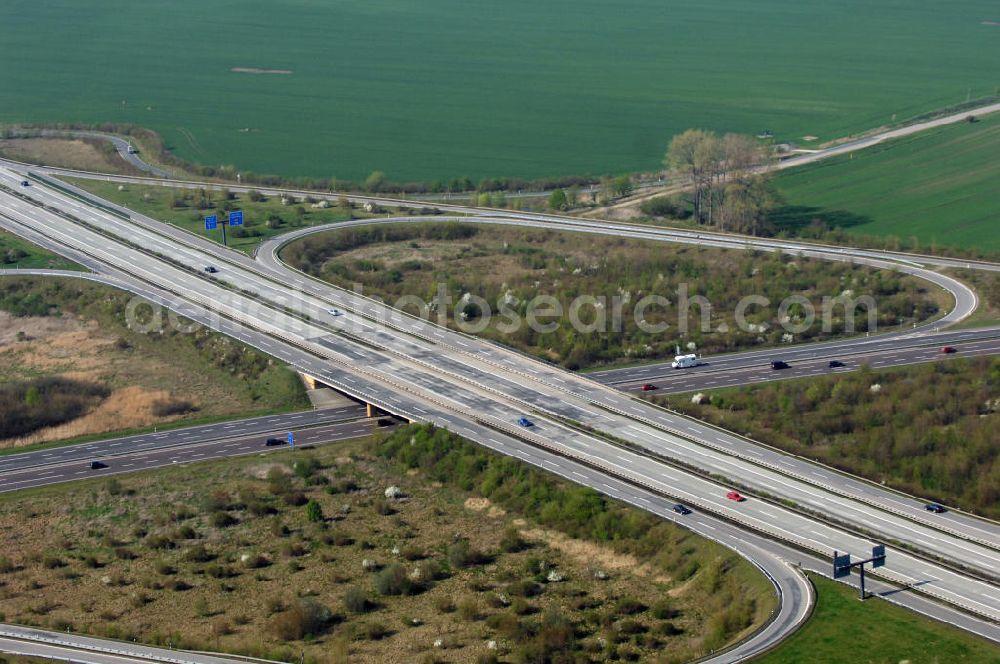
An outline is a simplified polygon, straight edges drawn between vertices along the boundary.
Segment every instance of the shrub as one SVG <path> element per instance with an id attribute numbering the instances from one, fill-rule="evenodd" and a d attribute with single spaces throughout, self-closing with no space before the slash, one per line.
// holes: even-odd
<path id="1" fill-rule="evenodd" d="M 660 598 L 651 608 L 651 613 L 653 617 L 662 620 L 674 618 L 680 613 L 671 607 L 669 602 L 665 599 Z"/>
<path id="2" fill-rule="evenodd" d="M 426 557 L 425 551 L 416 545 L 408 544 L 402 548 L 400 555 L 405 559 L 409 561 L 413 561 L 420 560 Z"/>
<path id="3" fill-rule="evenodd" d="M 234 630 L 229 622 L 223 618 L 219 618 L 212 622 L 212 632 L 214 636 L 223 636 L 232 634 Z"/>
<path id="4" fill-rule="evenodd" d="M 136 554 L 130 549 L 123 547 L 116 547 L 114 550 L 114 554 L 117 559 L 122 560 L 133 560 L 137 558 L 137 554 Z"/>
<path id="5" fill-rule="evenodd" d="M 186 524 L 179 527 L 174 534 L 174 538 L 188 540 L 193 539 L 197 539 L 198 535 L 192 526 Z"/>
<path id="6" fill-rule="evenodd" d="M 323 522 L 324 517 L 322 509 L 319 503 L 314 500 L 310 500 L 305 507 L 307 520 L 311 522 Z"/>
<path id="7" fill-rule="evenodd" d="M 178 415 L 183 415 L 197 411 L 199 409 L 192 403 L 185 400 L 155 400 L 152 405 L 152 414 L 157 417 L 168 417 Z"/>
<path id="8" fill-rule="evenodd" d="M 447 553 L 448 562 L 452 567 L 460 569 L 483 562 L 485 556 L 471 547 L 468 541 L 463 539 L 449 545 Z"/>
<path id="9" fill-rule="evenodd" d="M 201 563 L 208 562 L 215 559 L 216 556 L 212 553 L 202 544 L 197 544 L 186 551 L 184 555 L 184 559 L 190 562 L 196 562 Z"/>
<path id="10" fill-rule="evenodd" d="M 271 619 L 270 627 L 271 631 L 275 636 L 283 641 L 296 641 L 307 636 L 317 636 L 323 633 L 333 620 L 333 613 L 326 607 L 314 600 L 307 599 L 298 601 L 287 610 Z"/>
<path id="11" fill-rule="evenodd" d="M 363 632 L 365 637 L 370 640 L 379 640 L 387 636 L 392 632 L 383 624 L 378 622 L 372 622 L 366 624 Z"/>
<path id="12" fill-rule="evenodd" d="M 269 566 L 270 564 L 270 560 L 262 554 L 249 554 L 243 561 L 245 566 L 250 569 L 257 569 Z"/>
<path id="13" fill-rule="evenodd" d="M 521 536 L 519 531 L 515 527 L 510 527 L 505 530 L 500 542 L 500 549 L 505 552 L 510 553 L 516 553 L 526 548 L 526 543 Z"/>
<path id="14" fill-rule="evenodd" d="M 456 607 L 454 602 L 450 596 L 442 595 L 435 598 L 433 604 L 436 610 L 441 613 L 450 613 L 455 611 Z"/>
<path id="15" fill-rule="evenodd" d="M 146 537 L 144 544 L 150 549 L 159 550 L 172 549 L 176 546 L 171 538 L 163 534 L 153 534 Z"/>
<path id="16" fill-rule="evenodd" d="M 4 556 L 0 556 L 0 573 L 8 573 L 13 572 L 16 568 L 14 564 L 10 560 L 10 559 Z"/>
<path id="17" fill-rule="evenodd" d="M 172 565 L 167 562 L 163 560 L 159 560 L 154 563 L 154 569 L 158 574 L 165 575 L 171 575 L 176 573 L 176 569 Z"/>
<path id="18" fill-rule="evenodd" d="M 376 592 L 381 595 L 411 595 L 419 593 L 422 589 L 421 585 L 411 579 L 401 564 L 393 563 L 376 574 L 374 584 Z"/>
<path id="19" fill-rule="evenodd" d="M 632 598 L 622 598 L 617 604 L 616 611 L 621 615 L 634 615 L 642 612 L 647 609 L 646 605 Z"/>
<path id="20" fill-rule="evenodd" d="M 356 586 L 352 586 L 346 589 L 344 600 L 344 607 L 348 612 L 357 614 L 367 612 L 370 607 L 370 603 L 365 592 Z"/>
<path id="21" fill-rule="evenodd" d="M 304 493 L 300 491 L 291 491 L 284 494 L 283 497 L 285 503 L 291 506 L 301 506 L 307 504 L 307 499 Z"/>
<path id="22" fill-rule="evenodd" d="M 227 512 L 223 511 L 217 511 L 212 513 L 211 520 L 212 525 L 216 528 L 224 528 L 232 526 L 239 522 L 237 519 Z"/>
<path id="23" fill-rule="evenodd" d="M 475 597 L 471 596 L 462 599 L 457 608 L 458 614 L 463 620 L 470 621 L 480 620 L 482 616 L 480 612 L 478 600 Z"/>
<path id="24" fill-rule="evenodd" d="M 49 554 L 43 557 L 42 564 L 46 569 L 54 569 L 64 567 L 66 564 L 61 558 L 53 554 Z"/>

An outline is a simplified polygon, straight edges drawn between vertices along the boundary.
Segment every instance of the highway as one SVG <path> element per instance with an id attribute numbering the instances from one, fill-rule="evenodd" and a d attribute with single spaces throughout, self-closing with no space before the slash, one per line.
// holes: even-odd
<path id="1" fill-rule="evenodd" d="M 786 486 L 838 516 L 846 508 L 868 527 L 874 520 L 924 548 L 945 548 L 971 566 L 997 570 L 994 547 L 998 541 L 994 525 L 954 514 L 931 520 L 918 504 L 894 504 L 900 497 L 864 483 L 844 488 L 839 474 L 818 481 L 807 477 L 826 471 L 790 458 L 775 458 L 777 466 L 791 466 L 777 478 L 764 462 L 750 460 L 758 446 L 747 447 L 746 458 L 734 456 L 717 431 L 707 428 L 679 436 L 672 427 L 692 427 L 695 423 L 614 393 L 596 383 L 383 308 L 367 300 L 311 281 L 280 266 L 261 264 L 190 235 L 134 216 L 127 221 L 39 187 L 30 193 L 85 220 L 87 226 L 43 210 L 26 201 L 5 196 L 2 210 L 9 222 L 45 235 L 51 244 L 68 245 L 124 275 L 124 287 L 165 302 L 197 320 L 195 309 L 215 313 L 213 327 L 248 341 L 346 391 L 410 418 L 434 421 L 500 451 L 549 467 L 564 468 L 581 460 L 587 468 L 599 467 L 605 488 L 610 474 L 702 506 L 709 511 L 816 550 L 836 547 L 860 555 L 871 541 L 773 503 L 726 505 L 718 484 L 578 431 L 566 422 L 580 422 L 593 429 L 623 435 L 646 450 L 689 461 L 695 456 L 709 468 L 725 467 L 729 477 L 758 477 L 762 487 Z M 987 616 L 1000 609 L 989 601 L 994 587 L 901 551 L 893 551 L 889 572 L 905 584 L 936 580 L 921 587 Z M 538 418 L 531 431 L 517 431 L 512 421 L 525 408 Z M 220 264 L 222 276 L 208 277 L 198 271 L 206 261 Z M 323 317 L 331 303 L 350 313 L 338 321 Z M 140 236 L 144 252 L 117 239 Z M 537 458 L 541 450 L 556 451 L 555 461 Z M 831 510 L 824 494 L 833 491 L 838 507 Z M 303 287 L 299 293 L 288 293 L 287 283 Z M 302 316 L 287 314 L 286 309 L 301 308 Z M 232 291 L 231 283 L 239 283 L 243 294 Z M 836 486 L 817 488 L 828 480 Z M 168 284 L 174 293 L 158 288 Z"/>
<path id="2" fill-rule="evenodd" d="M 642 385 L 652 384 L 656 394 L 664 394 L 723 388 L 785 379 L 812 377 L 855 371 L 863 366 L 878 369 L 983 356 L 1000 355 L 1000 330 L 989 328 L 963 333 L 941 333 L 917 336 L 911 339 L 899 338 L 893 341 L 867 345 L 862 343 L 824 347 L 820 345 L 790 346 L 786 349 L 774 349 L 762 354 L 757 352 L 705 357 L 698 366 L 675 370 L 666 362 L 587 373 L 601 383 L 634 392 L 642 392 Z M 789 364 L 789 369 L 773 370 L 770 365 L 771 359 L 779 359 Z M 942 352 L 943 346 L 952 346 L 956 352 L 948 354 Z M 829 367 L 831 361 L 841 362 L 843 366 Z"/>
<path id="3" fill-rule="evenodd" d="M 289 430 L 294 434 L 295 447 L 311 446 L 370 435 L 377 428 L 377 420 L 364 419 L 363 408 L 359 411 L 339 416 L 321 411 L 284 417 L 285 428 L 270 425 L 261 428 L 259 421 L 239 421 L 218 426 L 175 430 L 158 434 L 112 439 L 3 457 L 6 466 L 0 469 L 0 493 L 82 479 L 101 477 L 199 461 L 273 451 L 264 445 L 268 436 L 285 440 Z M 316 420 L 326 424 L 306 424 L 307 418 L 316 415 Z M 95 460 L 104 466 L 95 470 L 90 466 Z"/>

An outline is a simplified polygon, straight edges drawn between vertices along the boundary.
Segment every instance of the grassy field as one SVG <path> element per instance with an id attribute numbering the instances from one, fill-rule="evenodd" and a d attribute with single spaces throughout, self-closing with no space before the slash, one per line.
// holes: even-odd
<path id="1" fill-rule="evenodd" d="M 781 139 L 829 139 L 996 92 L 1000 45 L 995 7 L 989 0 L 955 0 L 945 12 L 932 0 L 829 3 L 786 0 L 683 2 L 676 0 L 630 0 L 626 3 L 515 0 L 489 7 L 450 0 L 321 2 L 314 0 L 226 3 L 180 0 L 167 4 L 103 0 L 97 2 L 10 0 L 0 30 L 4 122 L 130 122 L 157 129 L 179 156 L 209 164 L 233 164 L 248 171 L 359 179 L 378 168 L 395 180 L 514 175 L 525 177 L 657 169 L 669 137 L 691 126 L 755 133 L 768 127 Z"/>
<path id="2" fill-rule="evenodd" d="M 774 652 L 754 660 L 754 664 L 799 664 L 805 662 L 821 662 L 825 664 L 956 664 L 1000 664 L 1000 649 L 994 644 L 949 625 L 928 620 L 914 613 L 890 604 L 880 599 L 871 599 L 862 604 L 857 598 L 857 590 L 812 574 L 812 580 L 817 590 L 817 606 L 809 623 Z"/>
<path id="3" fill-rule="evenodd" d="M 995 159 L 1000 147 L 1000 113 L 975 122 L 952 125 L 785 172 L 777 177 L 776 184 L 792 209 L 784 226 L 796 230 L 807 229 L 814 218 L 826 218 L 830 226 L 841 225 L 849 235 L 894 236 L 908 243 L 914 250 L 951 247 L 1000 253 L 1000 233 L 997 228 L 1000 206 L 996 184 L 1000 177 L 1000 160 Z"/>
<path id="4" fill-rule="evenodd" d="M 442 284 L 452 299 L 447 323 L 454 328 L 465 322 L 479 325 L 485 321 L 479 306 L 461 304 L 468 293 L 485 299 L 492 315 L 478 334 L 574 369 L 674 356 L 676 344 L 693 344 L 702 352 L 715 353 L 782 343 L 785 331 L 780 325 L 779 302 L 793 293 L 808 299 L 818 312 L 824 296 L 834 297 L 847 290 L 872 296 L 877 301 L 879 328 L 931 317 L 951 305 L 942 293 L 913 278 L 859 266 L 787 256 L 668 245 L 619 238 L 494 226 L 432 223 L 334 230 L 296 241 L 283 249 L 282 258 L 292 265 L 347 289 L 360 283 L 365 292 L 395 303 L 405 296 L 416 296 L 430 303 Z M 556 298 L 564 310 L 556 329 L 547 332 L 527 325 L 529 301 L 542 294 Z M 841 307 L 827 332 L 818 323 L 792 336 L 797 342 L 844 335 L 846 325 Z M 750 294 L 768 298 L 771 305 L 748 310 L 747 321 L 757 327 L 752 331 L 738 329 L 734 315 L 739 301 Z M 692 305 L 689 317 L 682 314 L 681 293 L 685 287 L 690 298 L 703 295 L 711 304 L 710 326 L 703 330 L 699 309 Z M 671 305 L 638 310 L 637 303 L 648 293 L 665 297 Z M 590 296 L 603 299 L 600 309 L 591 304 L 572 311 L 574 299 Z M 664 331 L 643 330 L 636 321 L 636 312 L 651 323 L 667 323 Z M 580 324 L 594 326 L 590 333 L 574 328 L 571 313 L 577 313 Z M 511 318 L 500 309 L 501 300 L 522 324 L 511 325 Z M 855 331 L 866 329 L 867 323 L 856 316 Z M 614 323 L 620 309 L 620 326 Z"/>
<path id="5" fill-rule="evenodd" d="M 96 284 L 54 279 L 12 277 L 0 280 L 0 380 L 6 393 L 33 389 L 38 402 L 50 377 L 79 381 L 93 393 L 82 410 L 63 397 L 62 417 L 54 418 L 53 409 L 48 409 L 49 426 L 20 426 L 17 437 L 6 421 L 21 421 L 27 399 L 4 400 L 0 408 L 0 447 L 11 447 L 112 432 L 122 432 L 171 423 L 203 421 L 248 414 L 261 414 L 309 407 L 302 383 L 286 366 L 247 346 L 202 328 L 189 334 L 177 331 L 164 319 L 163 333 L 143 333 L 129 329 L 124 316 L 131 295 Z"/>
<path id="6" fill-rule="evenodd" d="M 285 205 L 280 198 L 269 198 L 241 193 L 231 193 L 227 196 L 218 192 L 138 185 L 124 185 L 121 190 L 117 184 L 76 178 L 66 178 L 75 185 L 109 200 L 162 221 L 175 225 L 222 244 L 222 230 L 206 231 L 204 227 L 204 217 L 213 214 L 223 219 L 229 209 L 243 209 L 245 226 L 227 230 L 227 241 L 229 246 L 249 253 L 264 240 L 300 227 L 370 216 L 362 210 L 341 204 L 326 208 L 313 207 L 316 201 L 291 199 Z"/>
<path id="7" fill-rule="evenodd" d="M 712 402 L 704 405 L 691 403 L 690 395 L 652 398 L 669 407 L 775 446 L 916 495 L 997 519 L 1000 514 L 1000 358 L 981 357 L 955 359 L 885 370 L 864 369 L 839 375 L 706 391 Z"/>
<path id="8" fill-rule="evenodd" d="M 774 607 L 773 591 L 764 577 L 738 556 L 671 524 L 510 459 L 485 452 L 445 432 L 414 426 L 391 435 L 302 450 L 196 464 L 104 480 L 93 480 L 0 496 L 0 620 L 180 647 L 221 650 L 297 662 L 302 652 L 307 662 L 490 661 L 487 643 L 494 640 L 504 661 L 546 661 L 538 653 L 575 653 L 578 661 L 636 660 L 682 662 L 719 646 L 762 621 Z M 390 485 L 404 492 L 398 500 L 383 497 Z M 454 461 L 476 458 L 476 465 L 453 468 Z M 417 449 L 421 459 L 411 464 L 407 451 Z"/>
<path id="9" fill-rule="evenodd" d="M 67 259 L 52 253 L 17 236 L 4 230 L 0 230 L 0 269 L 37 268 L 71 270 L 80 270 L 82 267 Z"/>

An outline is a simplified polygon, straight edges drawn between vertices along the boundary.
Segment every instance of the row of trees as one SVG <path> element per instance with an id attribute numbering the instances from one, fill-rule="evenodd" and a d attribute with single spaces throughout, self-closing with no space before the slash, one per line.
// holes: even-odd
<path id="1" fill-rule="evenodd" d="M 690 129 L 674 137 L 669 145 L 664 162 L 668 169 L 683 175 L 692 186 L 691 196 L 694 218 L 700 223 L 716 226 L 722 230 L 760 235 L 767 229 L 768 215 L 778 199 L 768 177 L 767 168 L 773 158 L 770 146 L 746 135 L 730 134 L 719 136 L 711 131 Z"/>

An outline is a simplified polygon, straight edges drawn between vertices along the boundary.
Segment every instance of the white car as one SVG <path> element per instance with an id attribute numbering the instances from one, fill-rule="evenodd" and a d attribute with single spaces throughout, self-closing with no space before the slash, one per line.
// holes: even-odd
<path id="1" fill-rule="evenodd" d="M 328 313 L 333 316 L 338 316 L 342 315 L 343 312 L 336 308 L 330 308 L 332 309 L 328 309 Z"/>

